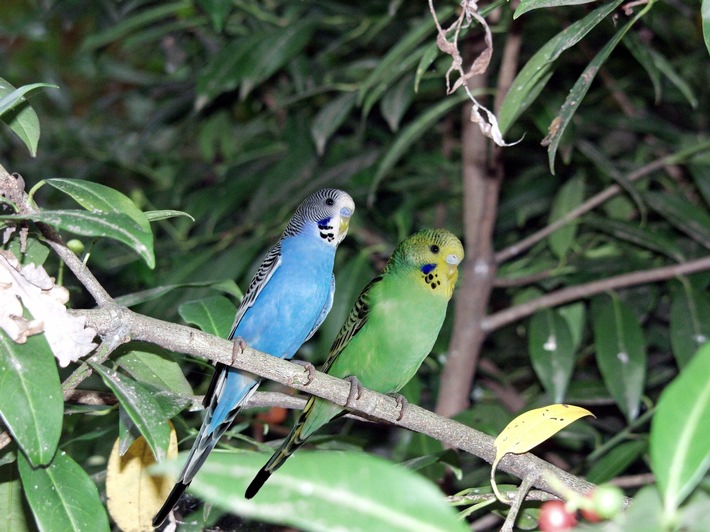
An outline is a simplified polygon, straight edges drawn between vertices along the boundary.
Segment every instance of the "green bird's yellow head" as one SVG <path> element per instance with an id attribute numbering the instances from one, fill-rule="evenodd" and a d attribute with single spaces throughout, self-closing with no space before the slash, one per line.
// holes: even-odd
<path id="1" fill-rule="evenodd" d="M 464 257 L 464 251 L 461 241 L 450 232 L 444 229 L 424 229 L 412 235 L 405 240 L 401 242 L 390 258 L 383 273 L 392 272 L 396 270 L 412 272 L 417 277 L 417 283 L 428 290 L 447 298 L 451 298 L 458 276 L 458 266 Z"/>

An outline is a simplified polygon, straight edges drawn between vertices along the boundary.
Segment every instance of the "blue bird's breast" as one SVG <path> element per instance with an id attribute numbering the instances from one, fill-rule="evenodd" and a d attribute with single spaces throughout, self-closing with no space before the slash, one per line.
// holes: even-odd
<path id="1" fill-rule="evenodd" d="M 329 298 L 335 249 L 318 240 L 302 236 L 285 238 L 281 243 L 281 263 L 262 290 L 252 306 L 245 313 L 235 331 L 235 336 L 241 336 L 250 347 L 283 358 L 290 359 L 312 330 Z"/>

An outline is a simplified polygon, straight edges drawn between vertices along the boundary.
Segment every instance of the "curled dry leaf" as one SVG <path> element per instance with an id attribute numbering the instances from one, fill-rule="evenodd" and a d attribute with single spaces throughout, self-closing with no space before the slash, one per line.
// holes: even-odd
<path id="1" fill-rule="evenodd" d="M 433 0 L 429 0 L 429 7 L 437 29 L 437 45 L 440 50 L 452 57 L 452 63 L 446 74 L 447 93 L 450 94 L 463 87 L 472 103 L 470 120 L 477 124 L 482 134 L 491 139 L 499 146 L 511 146 L 518 143 L 521 139 L 513 143 L 505 143 L 495 115 L 489 110 L 478 102 L 469 89 L 466 83 L 471 77 L 484 73 L 487 69 L 491 59 L 493 50 L 492 35 L 490 28 L 486 21 L 478 12 L 477 0 L 465 0 L 461 2 L 462 9 L 457 20 L 446 29 L 442 28 L 435 11 L 433 4 Z M 463 68 L 463 59 L 458 47 L 460 29 L 469 27 L 473 20 L 477 21 L 485 31 L 484 38 L 485 47 L 473 61 L 469 69 L 466 73 Z M 457 72 L 459 76 L 452 86 L 450 82 L 451 72 Z M 447 36 L 453 30 L 453 36 L 450 41 Z"/>
<path id="2" fill-rule="evenodd" d="M 93 329 L 85 327 L 86 318 L 69 316 L 65 304 L 69 299 L 69 294 L 66 288 L 55 285 L 53 280 L 42 267 L 31 264 L 22 267 L 15 256 L 8 252 L 0 251 L 0 327 L 17 343 L 25 343 L 28 336 L 44 332 L 51 348 L 60 365 L 64 367 L 91 352 L 97 345 L 92 342 L 97 333 Z M 34 319 L 23 318 L 23 305 Z"/>

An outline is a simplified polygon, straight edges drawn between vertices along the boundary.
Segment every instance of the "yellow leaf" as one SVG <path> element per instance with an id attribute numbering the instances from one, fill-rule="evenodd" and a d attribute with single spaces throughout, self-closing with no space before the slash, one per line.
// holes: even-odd
<path id="1" fill-rule="evenodd" d="M 150 476 L 147 469 L 156 462 L 151 450 L 144 438 L 140 435 L 123 456 L 119 456 L 119 439 L 115 442 L 108 462 L 106 483 L 107 503 L 110 515 L 123 532 L 140 532 L 153 530 L 151 523 L 153 516 L 167 497 L 175 480 L 167 476 Z M 171 459 L 177 457 L 177 437 L 173 426 L 170 422 L 170 440 L 166 458 Z"/>
<path id="2" fill-rule="evenodd" d="M 520 454 L 526 452 L 543 442 L 574 421 L 588 415 L 594 416 L 591 412 L 583 408 L 572 405 L 562 404 L 555 404 L 528 411 L 518 416 L 510 422 L 495 440 L 496 456 L 492 466 L 491 475 L 491 480 L 494 491 L 499 499 L 505 502 L 498 490 L 494 480 L 494 475 L 498 462 L 508 453 Z"/>

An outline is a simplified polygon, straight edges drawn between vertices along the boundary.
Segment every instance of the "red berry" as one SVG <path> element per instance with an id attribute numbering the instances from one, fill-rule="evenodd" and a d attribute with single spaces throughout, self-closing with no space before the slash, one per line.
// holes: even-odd
<path id="1" fill-rule="evenodd" d="M 560 532 L 571 529 L 576 523 L 576 518 L 574 514 L 569 512 L 566 507 L 564 502 L 559 500 L 548 501 L 542 504 L 540 510 L 539 520 L 538 524 L 541 532 Z"/>

